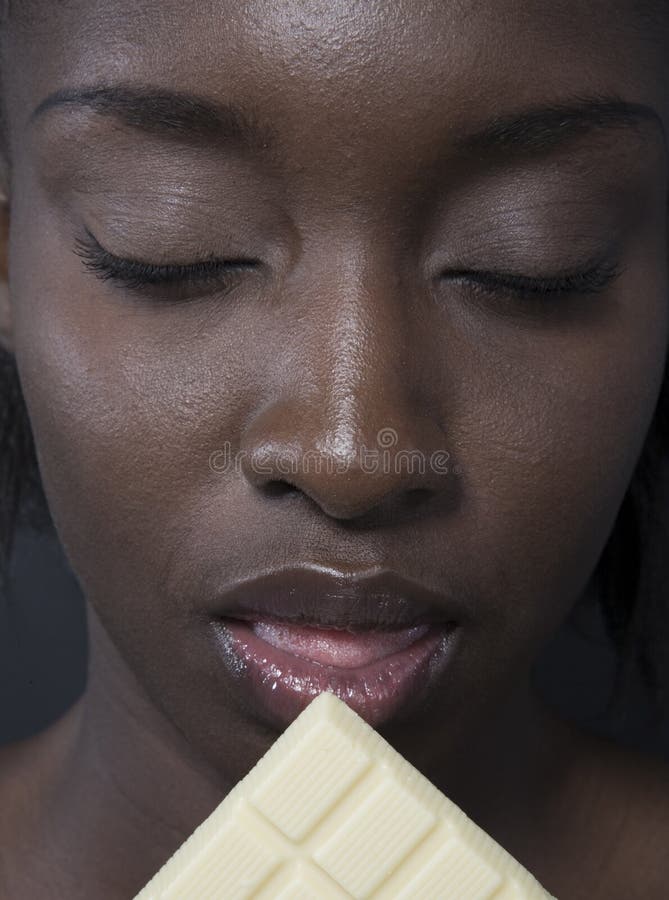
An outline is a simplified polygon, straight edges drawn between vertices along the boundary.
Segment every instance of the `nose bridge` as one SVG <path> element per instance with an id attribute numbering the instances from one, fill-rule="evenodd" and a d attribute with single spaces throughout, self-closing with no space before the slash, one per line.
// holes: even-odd
<path id="1" fill-rule="evenodd" d="M 278 481 L 286 482 L 311 497 L 330 515 L 349 518 L 363 513 L 382 502 L 424 488 L 433 493 L 437 481 L 429 461 L 434 450 L 444 447 L 439 422 L 430 417 L 421 395 L 422 372 L 411 346 L 412 312 L 411 287 L 389 253 L 349 247 L 345 250 L 314 253 L 310 259 L 320 261 L 306 266 L 286 303 L 295 304 L 300 312 L 290 314 L 300 323 L 292 348 L 289 384 L 251 423 L 245 435 L 246 457 L 259 453 L 266 461 L 261 474 L 246 468 L 247 477 L 259 486 Z M 292 461 L 289 473 L 279 458 L 283 453 Z"/>
<path id="2" fill-rule="evenodd" d="M 399 278 L 394 269 L 378 262 L 372 263 L 360 253 L 349 254 L 339 268 L 333 297 L 327 290 L 322 295 L 321 315 L 324 325 L 315 344 L 323 349 L 314 365 L 318 372 L 317 382 L 322 393 L 323 409 L 322 421 L 315 424 L 314 444 L 319 451 L 350 462 L 363 447 L 369 448 L 380 430 L 412 428 L 407 418 L 406 402 L 411 391 L 410 361 L 407 357 L 407 333 L 409 318 L 406 305 L 408 298 L 403 297 Z"/>

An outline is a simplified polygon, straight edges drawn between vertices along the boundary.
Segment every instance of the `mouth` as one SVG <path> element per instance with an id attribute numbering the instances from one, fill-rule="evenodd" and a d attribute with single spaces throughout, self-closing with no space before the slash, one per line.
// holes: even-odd
<path id="1" fill-rule="evenodd" d="M 278 728 L 285 728 L 321 691 L 331 690 L 374 727 L 406 713 L 419 704 L 438 683 L 448 660 L 452 656 L 464 611 L 429 588 L 387 570 L 357 577 L 322 569 L 300 568 L 281 571 L 239 583 L 218 598 L 212 623 L 223 662 L 244 689 L 245 699 L 260 716 Z"/>

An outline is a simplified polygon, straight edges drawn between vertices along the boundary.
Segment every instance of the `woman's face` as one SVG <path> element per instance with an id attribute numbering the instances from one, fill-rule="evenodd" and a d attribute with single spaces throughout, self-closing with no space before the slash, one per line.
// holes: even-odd
<path id="1" fill-rule="evenodd" d="M 378 722 L 407 756 L 428 744 L 435 759 L 503 702 L 587 585 L 617 514 L 654 413 L 667 351 L 666 159 L 661 126 L 649 113 L 623 114 L 610 97 L 667 111 L 658 69 L 626 3 L 452 2 L 125 2 L 53 4 L 39 25 L 13 36 L 5 64 L 13 159 L 10 258 L 15 350 L 53 517 L 84 593 L 129 668 L 152 700 L 207 760 L 220 765 L 222 747 L 257 748 L 281 723 L 250 698 L 243 676 L 222 658 L 211 621 L 214 598 L 234 581 L 281 567 L 308 564 L 352 573 L 383 567 L 420 580 L 466 609 L 455 650 L 426 702 L 405 712 L 405 724 Z M 247 263 L 204 282 L 144 286 L 105 278 L 81 257 L 88 231 L 108 253 L 166 266 L 211 257 Z M 100 93 L 34 110 L 54 92 L 120 86 L 163 94 L 140 109 Z M 427 466 L 364 465 L 361 450 L 380 450 L 389 435 L 391 452 L 416 451 Z M 222 108 L 193 120 L 193 105 L 174 106 L 166 94 L 177 90 Z M 513 293 L 503 274 L 547 281 L 550 292 Z M 561 293 L 551 278 L 579 272 L 590 273 Z M 245 134 L 225 104 L 244 110 L 254 135 Z M 580 109 L 545 118 L 550 104 Z M 332 464 L 300 465 L 307 453 Z"/>

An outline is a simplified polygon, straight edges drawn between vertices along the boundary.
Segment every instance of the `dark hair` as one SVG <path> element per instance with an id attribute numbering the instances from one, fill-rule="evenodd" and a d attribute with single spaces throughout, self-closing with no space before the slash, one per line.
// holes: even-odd
<path id="1" fill-rule="evenodd" d="M 33 436 L 14 358 L 8 351 L 0 346 L 0 491 L 2 498 L 0 509 L 0 594 L 9 597 L 9 569 L 16 530 L 22 524 L 42 532 L 55 531 L 40 478 Z"/>
<path id="2" fill-rule="evenodd" d="M 610 706 L 625 708 L 633 681 L 638 673 L 649 695 L 655 723 L 669 712 L 669 599 L 668 595 L 669 517 L 669 357 L 658 401 L 644 445 L 606 545 L 597 563 L 587 594 L 600 604 L 607 630 L 617 651 L 617 668 Z M 14 357 L 0 346 L 0 484 L 3 500 L 0 510 L 0 591 L 9 597 L 8 571 L 17 527 L 23 523 L 40 531 L 55 531 L 42 484 L 31 426 Z M 637 9 L 657 26 L 659 17 L 664 26 L 669 18 L 669 7 L 664 0 L 641 0 Z M 2 88 L 0 83 L 0 138 L 6 159 L 8 147 Z M 0 28 L 14 12 L 10 7 L 11 0 L 0 0 Z M 20 11 L 25 16 L 31 4 L 26 4 Z"/>

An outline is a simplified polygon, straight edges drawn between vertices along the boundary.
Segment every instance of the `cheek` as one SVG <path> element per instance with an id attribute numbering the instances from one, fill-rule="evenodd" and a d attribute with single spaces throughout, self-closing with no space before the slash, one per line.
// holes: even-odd
<path id="1" fill-rule="evenodd" d="M 664 280 L 644 284 L 643 295 L 612 302 L 588 337 L 575 326 L 521 334 L 504 327 L 488 345 L 486 361 L 478 359 L 480 376 L 462 403 L 458 447 L 470 488 L 464 488 L 471 502 L 464 515 L 479 558 L 493 561 L 497 604 L 490 617 L 525 641 L 534 633 L 535 643 L 551 634 L 586 586 L 611 531 L 650 427 L 665 371 L 667 328 Z M 657 259 L 648 261 L 648 271 L 657 270 Z"/>
<path id="2" fill-rule="evenodd" d="M 113 300 L 96 286 L 85 288 L 73 278 L 69 290 L 62 284 L 48 294 L 37 282 L 21 300 L 22 311 L 17 351 L 25 397 L 30 412 L 44 485 L 58 532 L 71 563 L 89 597 L 161 596 L 161 576 L 183 537 L 188 515 L 199 516 L 208 501 L 227 506 L 229 479 L 209 466 L 211 452 L 239 433 L 245 412 L 253 405 L 256 381 L 263 383 L 262 358 L 252 359 L 243 338 L 251 329 L 243 314 L 225 324 L 201 313 L 159 310 L 120 295 Z M 202 341 L 207 330 L 216 331 L 217 340 Z"/>

